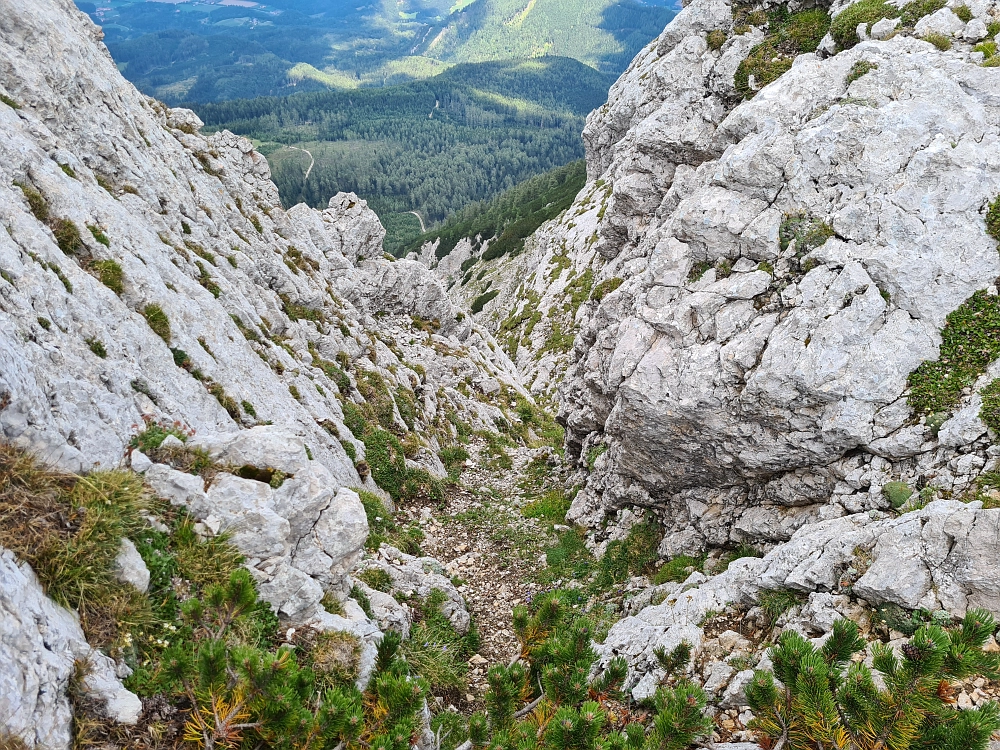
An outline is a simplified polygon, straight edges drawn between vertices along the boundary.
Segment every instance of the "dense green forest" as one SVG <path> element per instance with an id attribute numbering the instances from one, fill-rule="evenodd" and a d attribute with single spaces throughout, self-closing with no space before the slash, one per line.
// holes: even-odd
<path id="1" fill-rule="evenodd" d="M 103 0 L 99 3 L 80 0 L 76 4 L 104 28 L 106 43 L 124 75 L 146 93 L 171 104 L 281 95 L 304 91 L 381 86 L 432 77 L 456 63 L 501 60 L 548 55 L 569 56 L 611 75 L 619 74 L 638 51 L 659 33 L 674 14 L 674 0 L 361 0 L 269 0 L 250 7 L 224 6 L 203 0 L 148 2 L 141 0 Z"/>
<path id="2" fill-rule="evenodd" d="M 387 227 L 386 250 L 396 253 L 420 234 L 419 218 L 407 212 L 416 211 L 428 226 L 438 223 L 473 202 L 488 200 L 531 177 L 583 157 L 581 134 L 585 115 L 604 101 L 611 78 L 569 58 L 548 57 L 523 61 L 458 65 L 436 78 L 386 88 L 304 94 L 202 105 L 196 109 L 209 128 L 225 128 L 254 138 L 271 163 L 274 179 L 287 206 L 300 202 L 322 208 L 337 191 L 351 191 L 366 199 Z M 316 162 L 305 180 L 312 157 Z"/>
<path id="3" fill-rule="evenodd" d="M 526 239 L 543 223 L 556 217 L 571 205 L 586 181 L 586 165 L 582 159 L 529 179 L 488 201 L 474 203 L 458 211 L 441 226 L 421 235 L 406 246 L 402 252 L 419 252 L 424 243 L 440 240 L 436 250 L 436 258 L 445 258 L 463 238 L 470 238 L 476 250 L 484 241 L 494 239 L 480 259 L 488 260 L 520 252 Z"/>

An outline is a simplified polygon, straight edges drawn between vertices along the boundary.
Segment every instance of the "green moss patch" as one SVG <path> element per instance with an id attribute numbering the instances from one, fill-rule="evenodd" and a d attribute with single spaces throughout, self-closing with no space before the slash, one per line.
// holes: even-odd
<path id="1" fill-rule="evenodd" d="M 923 362 L 908 378 L 909 393 L 908 402 L 917 414 L 925 415 L 949 410 L 959 402 L 963 389 L 972 385 L 975 381 L 1000 354 L 1000 296 L 991 296 L 981 290 L 976 292 L 957 309 L 947 316 L 945 326 L 941 333 L 942 341 L 937 359 Z"/>

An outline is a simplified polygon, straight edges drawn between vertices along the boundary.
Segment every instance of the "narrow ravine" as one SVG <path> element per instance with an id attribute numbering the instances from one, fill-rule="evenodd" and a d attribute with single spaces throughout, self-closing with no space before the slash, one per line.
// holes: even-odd
<path id="1" fill-rule="evenodd" d="M 441 506 L 415 504 L 401 507 L 396 514 L 399 519 L 419 523 L 424 535 L 421 545 L 424 554 L 436 558 L 459 585 L 479 632 L 481 644 L 477 653 L 469 662 L 468 688 L 462 709 L 480 705 L 486 688 L 486 672 L 491 664 L 507 664 L 520 653 L 520 645 L 513 629 L 512 610 L 516 605 L 529 603 L 532 597 L 545 588 L 539 581 L 539 574 L 546 566 L 546 549 L 556 542 L 550 521 L 524 516 L 523 509 L 539 495 L 528 474 L 530 464 L 549 468 L 544 480 L 548 485 L 559 478 L 557 468 L 547 466 L 546 457 L 557 455 L 548 448 L 508 448 L 504 458 L 492 454 L 484 440 L 468 445 L 470 456 L 458 484 L 451 488 Z"/>

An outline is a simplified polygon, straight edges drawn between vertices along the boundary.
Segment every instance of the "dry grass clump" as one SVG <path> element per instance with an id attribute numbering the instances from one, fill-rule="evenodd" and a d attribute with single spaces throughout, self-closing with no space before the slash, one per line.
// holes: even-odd
<path id="1" fill-rule="evenodd" d="M 112 571 L 122 538 L 135 534 L 147 524 L 143 516 L 153 508 L 153 500 L 147 495 L 139 478 L 127 471 L 99 471 L 83 477 L 62 473 L 46 466 L 35 458 L 8 444 L 0 443 L 0 544 L 31 565 L 48 595 L 60 604 L 79 611 L 84 630 L 92 644 L 105 645 L 114 641 L 121 630 L 142 624 L 151 616 L 145 598 L 131 587 L 119 584 Z"/>

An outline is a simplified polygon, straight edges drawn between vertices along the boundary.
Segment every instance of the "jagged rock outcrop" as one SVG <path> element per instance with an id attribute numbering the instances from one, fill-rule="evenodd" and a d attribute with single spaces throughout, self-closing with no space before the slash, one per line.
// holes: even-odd
<path id="1" fill-rule="evenodd" d="M 687 6 L 612 88 L 608 104 L 591 114 L 586 131 L 589 181 L 572 208 L 536 233 L 487 317 L 520 338 L 517 361 L 525 381 L 550 392 L 561 374 L 560 419 L 567 425 L 569 446 L 591 471 L 569 517 L 596 530 L 622 506 L 655 507 L 668 526 L 667 556 L 745 541 L 779 542 L 805 522 L 889 506 L 881 488 L 896 478 L 962 492 L 989 463 L 977 397 L 969 392 L 940 429 L 917 420 L 906 401 L 908 376 L 922 361 L 936 358 L 946 316 L 979 289 L 995 295 L 1000 257 L 983 221 L 987 207 L 1000 193 L 1000 102 L 996 67 L 983 67 L 964 30 L 994 20 L 999 9 L 991 3 L 976 4 L 970 24 L 958 21 L 951 51 L 942 51 L 909 32 L 839 52 L 828 36 L 816 54 L 800 54 L 786 73 L 745 102 L 733 86 L 734 71 L 763 33 L 754 27 L 738 35 L 729 3 L 696 0 Z M 706 41 L 708 31 L 723 31 L 726 41 L 716 50 Z"/>
<path id="2" fill-rule="evenodd" d="M 798 619 L 788 617 L 782 625 L 818 636 L 831 631 L 835 618 L 867 619 L 866 609 L 851 601 L 859 598 L 872 607 L 886 603 L 961 616 L 973 606 L 1000 612 L 1000 591 L 993 570 L 993 557 L 1000 548 L 1000 510 L 954 501 L 934 501 L 922 509 L 896 517 L 858 514 L 807 525 L 762 558 L 743 558 L 733 561 L 725 572 L 709 579 L 697 572 L 682 584 L 664 584 L 651 592 L 661 603 L 644 606 L 615 624 L 599 649 L 598 670 L 618 655 L 626 658 L 631 669 L 628 684 L 637 700 L 651 695 L 664 674 L 653 653 L 658 648 L 672 649 L 685 640 L 694 648 L 696 658 L 705 644 L 704 619 L 734 606 L 747 612 L 758 601 L 762 592 L 784 590 L 808 594 L 807 603 L 796 611 Z M 716 678 L 724 687 L 736 678 L 736 669 Z M 727 699 L 735 706 L 746 705 L 733 688 Z M 743 646 L 742 650 L 756 661 L 763 655 Z"/>

